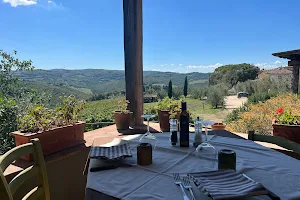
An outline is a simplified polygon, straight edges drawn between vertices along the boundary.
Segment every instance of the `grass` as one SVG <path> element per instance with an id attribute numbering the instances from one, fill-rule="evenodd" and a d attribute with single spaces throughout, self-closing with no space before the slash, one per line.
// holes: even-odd
<path id="1" fill-rule="evenodd" d="M 189 84 L 193 85 L 191 84 L 201 83 L 205 83 L 209 81 L 206 79 L 201 79 L 199 80 L 193 80 L 189 81 Z"/>
<path id="2" fill-rule="evenodd" d="M 70 87 L 84 93 L 88 95 L 93 95 L 93 93 L 91 89 L 85 88 L 80 88 Z"/>
<path id="3" fill-rule="evenodd" d="M 118 108 L 117 102 L 120 98 L 115 98 L 117 99 L 112 99 L 100 100 L 87 103 L 85 108 L 79 114 L 79 120 L 85 121 L 91 123 L 101 121 L 103 122 L 114 121 L 114 113 Z M 214 109 L 204 100 L 200 100 L 189 98 L 184 99 L 187 103 L 188 110 L 191 112 L 193 120 L 197 116 L 198 116 L 206 120 L 223 121 L 229 112 L 228 110 L 220 108 L 218 109 Z M 157 114 L 156 108 L 159 102 L 154 102 L 152 103 L 144 103 L 144 112 L 151 114 Z M 100 126 L 87 127 L 87 130 L 91 130 L 93 129 L 102 127 L 102 125 L 98 125 Z"/>
<path id="4" fill-rule="evenodd" d="M 208 104 L 206 100 L 201 100 L 190 98 L 186 98 L 185 100 L 187 103 L 187 107 L 193 118 L 195 118 L 198 116 L 201 118 L 209 120 L 222 121 L 223 121 L 229 112 L 228 110 L 221 108 L 215 109 L 211 107 L 212 106 Z M 158 103 L 159 102 L 156 102 L 152 103 L 148 103 L 144 104 L 144 110 L 150 112 L 151 112 L 151 108 L 156 107 Z"/>

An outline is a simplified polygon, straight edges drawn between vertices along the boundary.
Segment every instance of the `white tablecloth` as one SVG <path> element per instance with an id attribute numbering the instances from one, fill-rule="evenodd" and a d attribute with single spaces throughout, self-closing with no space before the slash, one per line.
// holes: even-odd
<path id="1" fill-rule="evenodd" d="M 217 169 L 217 160 L 212 156 L 196 154 L 195 149 L 192 145 L 193 134 L 190 135 L 191 140 L 189 148 L 181 148 L 178 146 L 172 146 L 169 141 L 169 134 L 164 133 L 162 134 L 156 134 L 157 138 L 157 146 L 153 151 L 153 164 L 148 166 L 135 166 L 127 168 L 121 167 L 116 169 L 97 172 L 88 172 L 87 188 L 121 199 L 131 200 L 146 199 L 169 200 L 183 199 L 180 189 L 173 181 L 172 173 L 180 173 L 184 175 L 187 173 L 205 171 Z M 222 149 L 230 149 L 235 151 L 237 155 L 237 171 L 246 174 L 251 178 L 261 183 L 271 191 L 283 199 L 296 199 L 300 199 L 300 162 L 297 160 L 248 140 L 238 139 L 216 136 L 210 137 L 210 142 L 218 151 Z M 127 163 L 136 164 L 136 147 L 138 144 L 138 136 L 129 136 L 124 139 L 130 141 L 133 152 L 133 158 L 126 158 Z M 98 160 L 91 159 L 90 168 L 101 165 Z M 257 197 L 252 199 L 270 199 L 267 197 Z"/>

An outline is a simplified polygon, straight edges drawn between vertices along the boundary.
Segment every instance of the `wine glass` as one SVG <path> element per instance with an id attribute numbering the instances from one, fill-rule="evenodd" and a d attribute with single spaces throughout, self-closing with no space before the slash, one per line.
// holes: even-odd
<path id="1" fill-rule="evenodd" d="M 139 140 L 140 143 L 147 143 L 151 144 L 154 149 L 156 145 L 156 136 L 155 138 L 154 134 L 150 133 L 149 121 L 150 119 L 155 117 L 155 115 L 149 114 L 144 114 L 140 117 L 146 118 L 144 119 L 147 119 L 147 132 L 141 136 L 141 138 Z"/>
<path id="2" fill-rule="evenodd" d="M 203 120 L 205 121 L 202 121 L 203 126 L 204 124 L 205 132 L 205 139 L 204 143 L 210 144 L 208 142 L 208 126 L 211 125 L 215 124 L 215 122 L 213 121 L 207 120 Z"/>
<path id="3" fill-rule="evenodd" d="M 199 156 L 205 157 L 214 161 L 217 159 L 217 151 L 214 146 L 209 143 L 208 140 L 208 128 L 207 130 L 208 125 L 211 125 L 215 123 L 212 121 L 202 121 L 203 126 L 204 124 L 205 130 L 205 141 L 199 145 L 197 146 L 196 151 L 196 155 Z M 216 166 L 212 167 L 215 168 L 215 167 Z"/>

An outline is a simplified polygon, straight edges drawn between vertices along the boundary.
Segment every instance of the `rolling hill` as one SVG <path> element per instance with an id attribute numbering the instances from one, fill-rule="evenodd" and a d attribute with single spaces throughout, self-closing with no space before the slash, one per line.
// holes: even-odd
<path id="1" fill-rule="evenodd" d="M 116 70 L 94 69 L 70 70 L 60 69 L 46 70 L 42 70 L 38 69 L 31 72 L 21 72 L 15 73 L 19 78 L 32 84 L 46 84 L 57 89 L 60 87 L 65 88 L 70 88 L 70 91 L 86 94 L 88 97 L 92 94 L 106 92 L 121 91 L 125 91 L 125 75 L 123 70 Z M 209 73 L 198 73 L 196 72 L 185 74 L 170 72 L 144 71 L 144 84 L 148 85 L 157 84 L 168 84 L 169 80 L 172 80 L 173 85 L 183 85 L 184 79 L 187 75 L 190 84 L 201 85 L 208 85 Z"/>

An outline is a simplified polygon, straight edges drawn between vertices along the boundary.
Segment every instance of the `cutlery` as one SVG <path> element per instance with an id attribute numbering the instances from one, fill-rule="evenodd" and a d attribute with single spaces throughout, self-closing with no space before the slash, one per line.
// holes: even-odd
<path id="1" fill-rule="evenodd" d="M 183 184 L 184 188 L 189 190 L 191 194 L 192 198 L 192 200 L 196 200 L 195 199 L 192 189 L 192 186 L 191 186 L 189 177 L 183 177 L 182 181 L 183 179 Z"/>
<path id="2" fill-rule="evenodd" d="M 183 187 L 182 182 L 178 173 L 174 173 L 173 176 L 175 184 L 180 186 L 183 196 L 184 200 L 190 200 L 188 196 L 187 196 Z"/>

